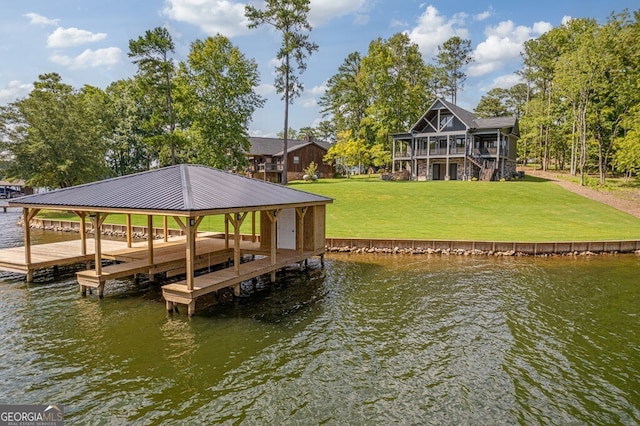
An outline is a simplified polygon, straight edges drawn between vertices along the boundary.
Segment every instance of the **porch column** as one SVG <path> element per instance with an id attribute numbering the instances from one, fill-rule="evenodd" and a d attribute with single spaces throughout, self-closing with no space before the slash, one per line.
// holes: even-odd
<path id="1" fill-rule="evenodd" d="M 445 168 L 446 166 L 445 175 L 445 180 L 449 180 L 451 179 L 450 172 L 450 135 L 447 135 L 446 144 L 446 163 Z"/>
<path id="2" fill-rule="evenodd" d="M 495 167 L 497 171 L 501 166 L 500 161 L 500 155 L 501 137 L 501 133 L 499 129 L 498 129 L 497 133 L 497 137 L 496 144 L 497 145 L 496 152 L 496 165 Z M 498 177 L 500 178 L 504 177 L 503 176 L 504 168 L 502 166 L 501 175 Z"/>
<path id="3" fill-rule="evenodd" d="M 392 144 L 392 173 L 396 172 L 395 171 L 395 167 L 396 147 L 396 140 L 394 137 Z"/>

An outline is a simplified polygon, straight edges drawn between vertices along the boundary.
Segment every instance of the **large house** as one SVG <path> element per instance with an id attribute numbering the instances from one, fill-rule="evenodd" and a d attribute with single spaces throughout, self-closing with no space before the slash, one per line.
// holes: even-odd
<path id="1" fill-rule="evenodd" d="M 255 178 L 278 183 L 282 182 L 283 164 L 284 153 L 283 148 L 283 139 L 274 138 L 250 137 L 251 147 L 245 155 L 250 165 L 248 172 Z M 331 178 L 334 174 L 332 166 L 327 164 L 322 160 L 331 145 L 327 142 L 317 141 L 308 137 L 303 140 L 288 140 L 288 171 L 287 176 L 289 181 L 302 179 L 305 173 L 304 171 L 312 161 L 317 165 L 319 178 Z"/>
<path id="2" fill-rule="evenodd" d="M 517 141 L 519 137 L 518 121 L 516 117 L 478 118 L 471 112 L 465 110 L 443 99 L 437 99 L 421 118 L 405 133 L 393 135 L 393 171 L 408 170 L 411 180 L 470 180 L 474 178 L 481 180 L 498 180 L 512 177 L 516 172 Z"/>

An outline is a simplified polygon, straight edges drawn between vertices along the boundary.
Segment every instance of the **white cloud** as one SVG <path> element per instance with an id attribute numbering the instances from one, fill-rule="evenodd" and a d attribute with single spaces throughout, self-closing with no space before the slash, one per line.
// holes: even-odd
<path id="1" fill-rule="evenodd" d="M 305 89 L 305 93 L 308 93 L 315 96 L 320 96 L 324 95 L 327 89 L 327 82 L 325 82 L 319 86 L 315 86 L 310 89 L 306 90 Z"/>
<path id="2" fill-rule="evenodd" d="M 534 33 L 539 36 L 553 29 L 553 27 L 550 23 L 542 21 L 540 21 L 533 24 L 533 33 Z M 568 17 L 564 17 L 563 20 L 563 24 L 565 23 L 565 19 L 571 20 L 572 18 Z"/>
<path id="3" fill-rule="evenodd" d="M 314 26 L 321 25 L 333 18 L 347 15 L 352 13 L 361 12 L 366 2 L 365 0 L 343 0 L 339 1 L 333 0 L 310 0 L 309 22 Z M 368 15 L 359 16 L 360 14 L 357 17 L 356 21 L 362 23 L 363 16 L 366 16 L 365 24 L 368 19 Z"/>
<path id="4" fill-rule="evenodd" d="M 53 54 L 48 58 L 54 63 L 68 67 L 72 69 L 93 68 L 104 66 L 109 66 L 114 65 L 120 62 L 122 55 L 121 49 L 114 47 L 94 50 L 87 49 L 79 55 L 75 57 L 71 57 L 64 55 Z"/>
<path id="5" fill-rule="evenodd" d="M 523 48 L 524 42 L 541 34 L 551 28 L 550 24 L 543 22 L 535 23 L 532 27 L 520 26 L 516 26 L 511 20 L 502 22 L 495 26 L 489 26 L 485 31 L 486 39 L 477 46 L 473 54 L 475 62 L 470 65 L 467 74 L 471 77 L 475 77 L 480 76 L 494 72 L 509 64 L 514 65 L 520 58 L 520 54 Z"/>
<path id="6" fill-rule="evenodd" d="M 407 22 L 401 21 L 397 19 L 392 19 L 389 25 L 390 28 L 404 27 L 408 27 L 409 25 Z"/>
<path id="7" fill-rule="evenodd" d="M 417 26 L 409 32 L 409 36 L 419 47 L 424 57 L 425 61 L 429 62 L 437 54 L 437 47 L 455 35 L 465 39 L 470 38 L 467 30 L 463 27 L 467 14 L 456 14 L 451 18 L 447 18 L 441 14 L 435 7 L 429 5 L 419 19 Z"/>
<path id="8" fill-rule="evenodd" d="M 517 84 L 522 83 L 522 77 L 514 73 L 509 74 L 496 77 L 493 81 L 492 88 L 501 88 L 508 89 L 512 87 Z"/>
<path id="9" fill-rule="evenodd" d="M 276 138 L 277 138 L 277 133 L 273 132 L 264 132 L 261 130 L 253 129 L 249 129 L 249 135 L 252 137 Z"/>
<path id="10" fill-rule="evenodd" d="M 58 25 L 59 19 L 50 19 L 38 14 L 34 13 L 28 13 L 24 15 L 22 15 L 30 19 L 30 24 L 41 25 L 50 25 L 54 26 Z"/>
<path id="11" fill-rule="evenodd" d="M 317 106 L 317 102 L 315 98 L 311 97 L 306 99 L 305 99 L 302 104 L 303 108 L 314 108 Z"/>
<path id="12" fill-rule="evenodd" d="M 491 10 L 487 10 L 487 11 L 474 15 L 474 17 L 473 17 L 475 21 L 483 21 L 487 19 L 493 15 L 493 13 Z"/>
<path id="13" fill-rule="evenodd" d="M 17 99 L 20 99 L 26 96 L 33 89 L 33 85 L 30 83 L 23 83 L 17 80 L 13 80 L 8 83 L 6 88 L 0 90 L 0 104 L 4 104 L 6 103 L 13 102 Z"/>
<path id="14" fill-rule="evenodd" d="M 327 89 L 327 82 L 325 82 L 320 85 L 316 86 L 309 89 L 304 89 L 303 95 L 302 106 L 305 108 L 314 108 L 318 106 L 317 98 L 323 96 Z"/>
<path id="15" fill-rule="evenodd" d="M 359 26 L 363 26 L 367 24 L 370 20 L 370 15 L 357 13 L 354 18 L 353 23 L 354 25 Z"/>
<path id="16" fill-rule="evenodd" d="M 107 35 L 106 33 L 94 33 L 76 28 L 66 28 L 58 27 L 53 33 L 49 35 L 47 42 L 47 46 L 51 48 L 57 48 L 75 46 L 98 41 L 105 39 Z"/>
<path id="17" fill-rule="evenodd" d="M 167 0 L 163 12 L 164 15 L 174 20 L 191 24 L 198 26 L 202 31 L 209 35 L 214 35 L 219 33 L 227 37 L 232 37 L 249 33 L 248 25 L 248 21 L 245 16 L 245 4 L 229 0 Z"/>
<path id="18" fill-rule="evenodd" d="M 256 89 L 256 93 L 261 96 L 267 96 L 276 93 L 276 89 L 274 85 L 272 84 L 260 84 Z"/>

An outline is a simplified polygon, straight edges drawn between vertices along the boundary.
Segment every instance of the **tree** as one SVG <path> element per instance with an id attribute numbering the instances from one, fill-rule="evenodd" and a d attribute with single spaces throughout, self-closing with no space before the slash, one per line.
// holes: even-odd
<path id="1" fill-rule="evenodd" d="M 499 117 L 510 116 L 505 100 L 508 96 L 508 90 L 501 88 L 494 88 L 481 98 L 474 112 L 477 116 L 482 118 Z"/>
<path id="2" fill-rule="evenodd" d="M 527 101 L 528 89 L 526 85 L 522 83 L 518 83 L 510 88 L 495 88 L 488 91 L 481 99 L 474 111 L 478 117 L 487 118 L 492 117 L 515 116 L 520 119 Z"/>
<path id="3" fill-rule="evenodd" d="M 441 75 L 441 86 L 444 95 L 450 96 L 451 102 L 456 105 L 457 99 L 457 93 L 464 88 L 464 83 L 466 79 L 466 74 L 461 70 L 474 60 L 471 54 L 471 41 L 455 36 L 442 43 L 444 44 L 438 47 L 437 59 Z"/>
<path id="4" fill-rule="evenodd" d="M 365 142 L 363 139 L 353 135 L 349 130 L 338 132 L 337 138 L 337 142 L 330 147 L 323 159 L 327 164 L 335 165 L 337 170 L 342 170 L 343 174 L 348 177 L 350 176 L 352 169 L 357 168 L 359 174 L 363 168 L 368 167 L 370 160 Z"/>
<path id="5" fill-rule="evenodd" d="M 327 89 L 318 102 L 322 109 L 323 116 L 330 116 L 335 132 L 349 130 L 354 133 L 359 133 L 361 120 L 365 117 L 369 99 L 363 79 L 362 64 L 362 58 L 358 52 L 354 52 L 349 54 L 342 64 L 338 67 L 338 72 L 329 79 L 327 83 Z"/>
<path id="6" fill-rule="evenodd" d="M 363 80 L 369 100 L 366 110 L 366 115 L 360 122 L 360 134 L 370 146 L 376 143 L 383 144 L 384 148 L 391 151 L 390 134 L 404 131 L 416 121 L 424 112 L 432 101 L 435 93 L 435 70 L 425 64 L 417 44 L 413 43 L 405 33 L 397 33 L 388 40 L 378 39 L 370 43 L 367 56 L 363 60 Z"/>
<path id="7" fill-rule="evenodd" d="M 145 109 L 141 107 L 141 101 L 143 97 L 140 93 L 138 84 L 135 79 L 127 79 L 114 82 L 107 87 L 106 92 L 110 99 L 109 107 L 105 112 L 105 119 L 111 122 L 112 133 L 108 137 L 107 163 L 114 176 L 122 176 L 150 169 L 152 163 L 157 160 L 157 154 L 152 151 L 150 146 L 144 142 L 145 137 L 144 124 L 144 113 Z"/>
<path id="8" fill-rule="evenodd" d="M 640 175 L 640 105 L 636 105 L 623 122 L 623 126 L 628 129 L 625 135 L 621 137 L 617 140 L 615 152 L 613 156 L 613 164 L 618 171 L 625 173 L 625 178 L 635 174 L 636 176 Z"/>
<path id="9" fill-rule="evenodd" d="M 107 173 L 105 158 L 106 151 L 105 136 L 109 131 L 102 115 L 108 102 L 106 95 L 98 88 L 87 86 L 80 91 L 74 90 L 72 86 L 63 83 L 60 75 L 54 73 L 39 75 L 39 80 L 34 83 L 34 88 L 28 96 L 9 105 L 4 109 L 0 120 L 4 125 L 7 133 L 5 147 L 11 159 L 6 174 L 9 179 L 24 179 L 29 186 L 36 187 L 59 188 L 72 186 L 104 178 Z"/>
<path id="10" fill-rule="evenodd" d="M 169 147 L 170 164 L 177 164 L 177 156 L 176 152 L 178 141 L 175 134 L 176 126 L 176 119 L 174 108 L 173 94 L 175 70 L 173 62 L 169 55 L 174 52 L 175 47 L 169 31 L 163 27 L 157 27 L 152 30 L 147 30 L 144 35 L 135 40 L 129 40 L 129 57 L 133 58 L 133 63 L 138 65 L 139 81 L 144 94 L 148 97 L 151 104 L 151 113 L 148 119 L 149 130 L 153 130 L 148 138 L 149 142 L 156 144 L 162 150 L 165 146 Z"/>
<path id="11" fill-rule="evenodd" d="M 224 169 L 237 169 L 246 162 L 244 154 L 249 148 L 250 144 L 247 131 L 253 112 L 264 104 L 264 99 L 254 92 L 260 82 L 256 62 L 248 58 L 224 36 L 218 35 L 202 41 L 198 40 L 192 43 L 187 63 L 181 65 L 181 80 L 184 84 L 177 85 L 185 91 L 185 104 L 189 110 L 184 115 L 191 117 L 190 131 L 187 137 L 192 141 L 191 160 L 201 164 Z"/>
<path id="12" fill-rule="evenodd" d="M 282 183 L 287 185 L 288 179 L 287 174 L 288 170 L 287 151 L 288 153 L 289 106 L 293 101 L 303 90 L 303 85 L 298 76 L 306 70 L 306 60 L 313 52 L 318 50 L 318 45 L 309 41 L 309 32 L 312 28 L 307 20 L 310 0 L 266 0 L 266 9 L 260 10 L 250 5 L 245 6 L 245 13 L 250 22 L 249 28 L 255 28 L 266 23 L 282 34 L 282 44 L 276 56 L 281 63 L 276 69 L 276 76 L 275 85 L 278 93 L 282 93 L 285 105 L 284 118 L 283 168 Z"/>

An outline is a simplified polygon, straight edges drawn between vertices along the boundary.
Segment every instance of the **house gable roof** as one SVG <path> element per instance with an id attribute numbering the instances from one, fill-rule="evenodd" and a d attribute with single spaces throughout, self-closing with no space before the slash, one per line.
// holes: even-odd
<path id="1" fill-rule="evenodd" d="M 275 138 L 250 137 L 251 147 L 247 153 L 248 155 L 279 156 L 283 156 L 283 139 Z M 314 144 L 327 151 L 329 148 L 330 144 L 322 141 L 288 140 L 288 153 L 309 145 Z"/>
<path id="2" fill-rule="evenodd" d="M 475 114 L 460 107 L 441 98 L 438 98 L 416 123 L 410 128 L 409 133 L 418 133 L 423 131 L 427 126 L 429 122 L 429 118 L 433 116 L 439 109 L 445 109 L 449 111 L 461 121 L 466 126 L 468 130 L 486 130 L 493 129 L 512 128 L 511 133 L 518 134 L 517 118 L 515 116 L 488 118 L 477 118 Z"/>
<path id="3" fill-rule="evenodd" d="M 197 165 L 182 164 L 163 168 L 33 195 L 17 198 L 10 201 L 10 206 L 88 211 L 158 213 L 192 216 L 199 214 L 218 214 L 235 211 L 252 211 L 296 205 L 307 205 L 331 203 L 332 199 L 267 182 L 229 173 L 219 170 Z"/>

